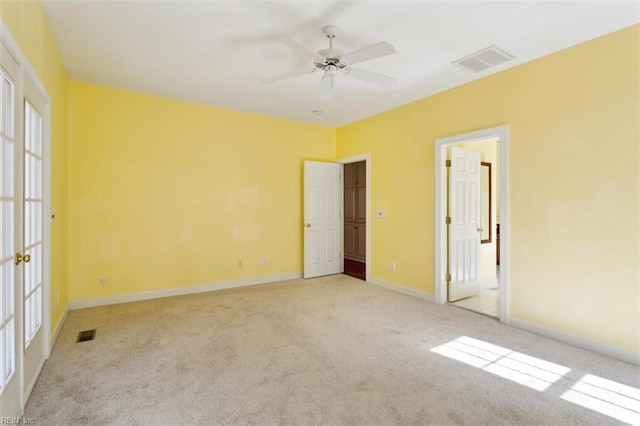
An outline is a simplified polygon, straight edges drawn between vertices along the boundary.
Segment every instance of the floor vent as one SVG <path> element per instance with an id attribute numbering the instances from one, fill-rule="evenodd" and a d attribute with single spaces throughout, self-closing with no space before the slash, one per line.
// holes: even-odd
<path id="1" fill-rule="evenodd" d="M 94 340 L 96 333 L 96 329 L 92 329 L 92 330 L 81 331 L 78 335 L 77 342 L 76 340 L 77 343 L 82 342 Z"/>
<path id="2" fill-rule="evenodd" d="M 494 45 L 490 46 L 451 63 L 473 73 L 477 73 L 485 70 L 491 67 L 499 65 L 515 58 L 515 56 L 508 52 Z"/>

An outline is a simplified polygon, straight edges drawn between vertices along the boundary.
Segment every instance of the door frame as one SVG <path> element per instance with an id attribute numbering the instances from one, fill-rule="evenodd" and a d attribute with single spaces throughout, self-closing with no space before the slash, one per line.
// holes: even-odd
<path id="1" fill-rule="evenodd" d="M 44 341 L 43 348 L 43 358 L 31 383 L 24 383 L 24 376 L 23 371 L 15 371 L 20 375 L 13 377 L 20 381 L 21 393 L 21 411 L 25 405 L 46 360 L 50 355 L 53 343 L 51 337 L 51 206 L 51 98 L 44 85 L 17 42 L 8 27 L 0 16 L 0 42 L 4 44 L 19 65 L 19 76 L 16 80 L 16 106 L 24 111 L 25 92 L 24 88 L 25 80 L 29 79 L 42 98 L 44 103 L 42 113 L 43 127 L 42 144 L 43 142 L 42 185 L 43 209 L 42 225 L 43 239 L 42 255 L 43 269 L 42 320 L 41 329 Z M 24 296 L 23 289 L 16 289 L 21 298 L 15 309 L 15 319 L 24 322 Z M 18 348 L 18 359 L 22 363 L 24 348 L 23 323 L 15 327 L 19 334 L 17 342 Z M 24 127 L 24 115 L 21 111 L 22 121 L 19 126 Z M 24 369 L 21 363 L 20 370 Z"/>
<path id="2" fill-rule="evenodd" d="M 341 174 L 344 175 L 344 164 L 347 164 L 365 161 L 366 165 L 366 236 L 365 259 L 366 264 L 365 273 L 365 281 L 369 282 L 370 277 L 371 259 L 371 178 L 371 154 L 369 153 L 339 158 L 335 161 L 341 165 Z M 342 200 L 341 209 L 341 229 L 340 233 L 342 242 L 341 255 L 341 260 L 342 264 L 341 268 L 341 272 L 344 272 L 344 184 L 341 189 L 341 195 L 340 199 Z"/>
<path id="3" fill-rule="evenodd" d="M 447 233 L 445 221 L 447 204 L 446 151 L 448 147 L 456 144 L 473 142 L 493 138 L 497 138 L 499 142 L 499 178 L 500 186 L 499 190 L 500 198 L 500 288 L 499 292 L 500 302 L 500 323 L 509 324 L 509 204 L 508 196 L 509 192 L 509 129 L 508 124 L 476 131 L 439 138 L 435 139 L 435 265 L 435 294 L 434 301 L 438 304 L 447 304 L 447 285 L 445 280 L 447 255 Z"/>

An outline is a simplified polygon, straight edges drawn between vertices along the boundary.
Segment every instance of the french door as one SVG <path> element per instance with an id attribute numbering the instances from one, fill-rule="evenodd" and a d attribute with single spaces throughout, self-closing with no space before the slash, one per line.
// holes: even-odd
<path id="1" fill-rule="evenodd" d="M 22 275 L 21 280 L 20 293 L 23 310 L 22 320 L 23 328 L 21 343 L 24 351 L 23 366 L 23 402 L 26 400 L 44 363 L 46 357 L 43 321 L 44 302 L 44 244 L 43 231 L 44 217 L 43 176 L 44 142 L 43 138 L 44 128 L 43 118 L 44 100 L 33 84 L 27 80 L 24 89 L 23 112 L 24 145 L 16 157 L 22 166 L 23 188 L 18 206 L 23 209 L 18 216 L 22 220 L 18 225 L 18 235 L 21 231 L 22 262 L 18 264 L 19 251 L 17 251 L 14 263 L 18 268 L 17 275 Z"/>
<path id="2" fill-rule="evenodd" d="M 44 124 L 43 115 L 46 99 L 4 44 L 0 43 L 0 312 L 0 417 L 5 418 L 20 415 L 46 357 L 45 331 L 43 326 L 45 309 L 44 278 L 45 233 L 44 229 Z"/>

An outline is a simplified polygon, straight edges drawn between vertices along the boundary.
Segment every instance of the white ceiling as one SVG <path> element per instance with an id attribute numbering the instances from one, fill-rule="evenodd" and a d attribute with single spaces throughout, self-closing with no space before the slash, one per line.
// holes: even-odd
<path id="1" fill-rule="evenodd" d="M 634 24 L 640 22 L 640 5 L 637 1 L 617 2 L 474 2 L 378 1 L 356 2 L 317 1 L 201 1 L 43 0 L 45 13 L 70 78 L 128 90 L 334 127 L 349 123 Z M 332 101 L 320 104 L 317 100 L 321 73 L 308 74 L 271 85 L 260 83 L 261 79 L 310 65 L 278 40 L 290 36 L 316 50 L 328 47 L 320 28 L 330 23 L 341 28 L 333 46 L 347 52 L 384 40 L 396 47 L 397 54 L 358 64 L 360 68 L 392 76 L 400 80 L 393 89 L 385 89 L 343 76 L 337 83 Z M 493 43 L 515 55 L 517 59 L 477 74 L 472 74 L 450 63 Z M 323 115 L 313 115 L 313 109 L 322 109 Z"/>

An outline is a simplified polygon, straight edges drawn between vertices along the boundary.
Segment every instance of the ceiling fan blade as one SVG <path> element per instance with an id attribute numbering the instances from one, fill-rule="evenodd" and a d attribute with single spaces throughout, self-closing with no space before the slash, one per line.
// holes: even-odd
<path id="1" fill-rule="evenodd" d="M 397 83 L 397 79 L 389 76 L 373 72 L 358 68 L 348 67 L 345 73 L 348 76 L 353 77 L 357 79 L 383 87 L 387 88 L 392 87 Z"/>
<path id="2" fill-rule="evenodd" d="M 333 88 L 333 75 L 325 74 L 321 80 L 319 96 L 319 102 L 325 102 L 331 100 L 332 96 Z"/>
<path id="3" fill-rule="evenodd" d="M 302 55 L 308 58 L 318 62 L 324 63 L 325 59 L 324 57 L 309 47 L 298 41 L 292 38 L 285 38 L 280 40 L 281 42 L 297 52 Z"/>
<path id="4" fill-rule="evenodd" d="M 271 77 L 261 79 L 260 82 L 267 84 L 272 84 L 285 79 L 291 78 L 302 75 L 315 72 L 316 71 L 315 67 L 310 69 L 304 69 L 298 70 L 283 74 Z"/>
<path id="5" fill-rule="evenodd" d="M 395 53 L 395 48 L 390 44 L 386 42 L 379 42 L 374 44 L 354 51 L 346 54 L 341 57 L 341 60 L 347 64 L 350 65 L 389 55 Z"/>

